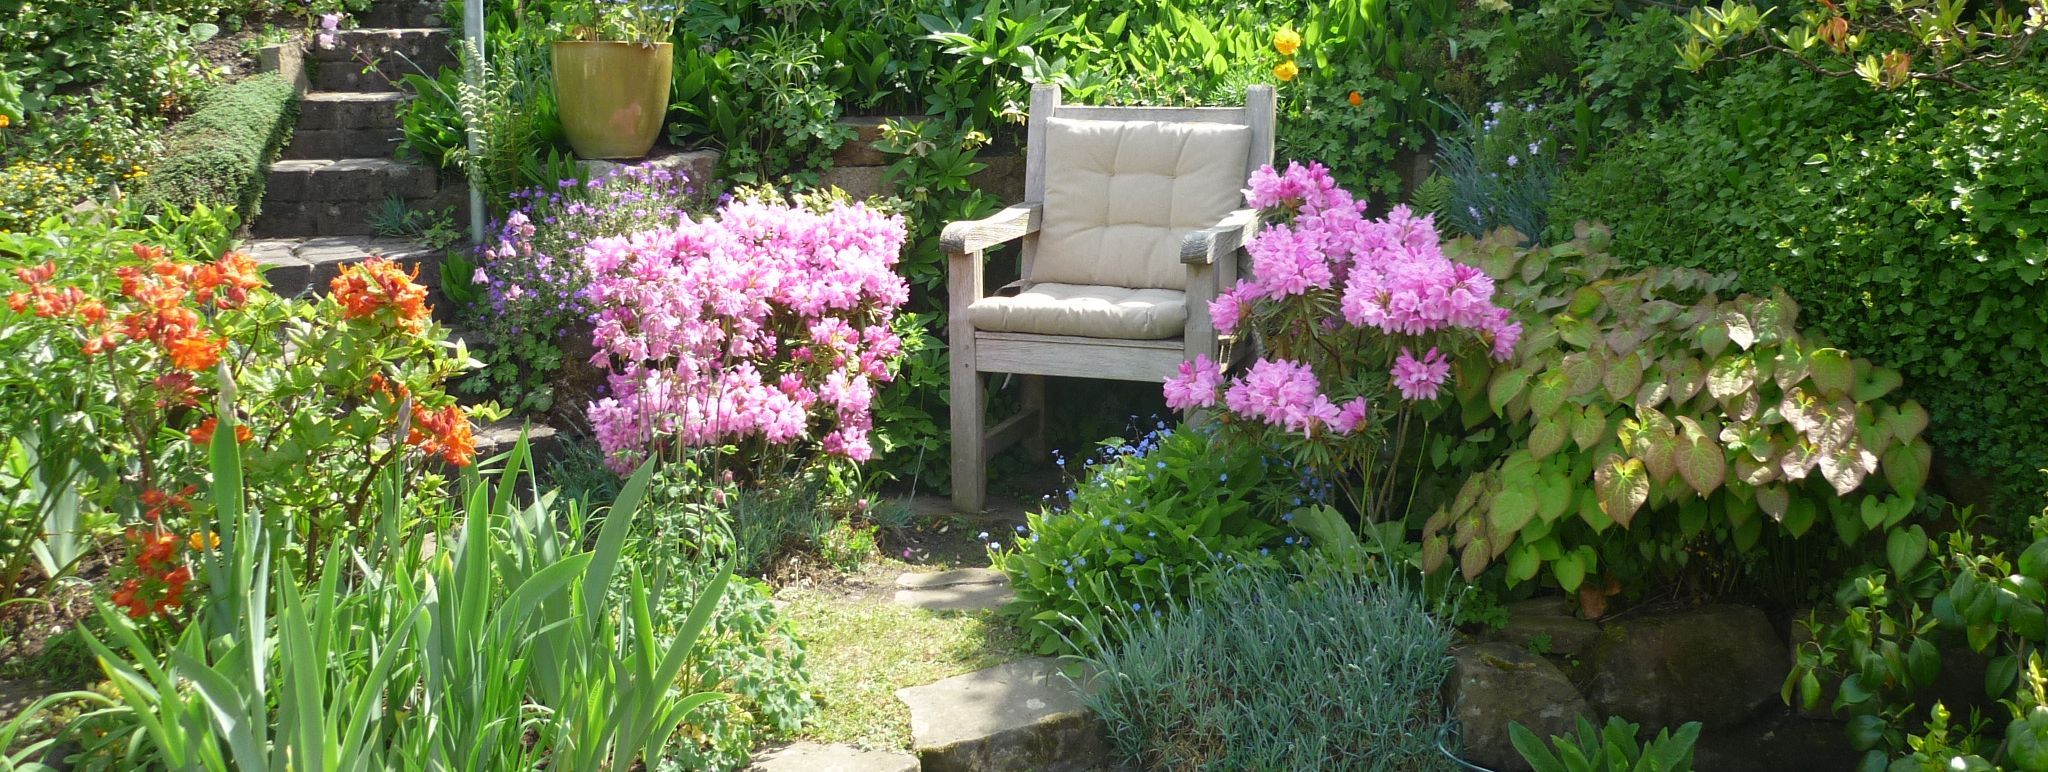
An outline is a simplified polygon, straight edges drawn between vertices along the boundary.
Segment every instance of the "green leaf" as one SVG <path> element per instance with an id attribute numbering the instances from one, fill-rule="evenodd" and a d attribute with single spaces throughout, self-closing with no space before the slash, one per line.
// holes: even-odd
<path id="1" fill-rule="evenodd" d="M 1488 384 L 1488 403 L 1494 415 L 1502 416 L 1508 403 L 1521 393 L 1528 381 L 1530 374 L 1528 370 L 1523 368 L 1515 368 L 1497 372 Z"/>
<path id="2" fill-rule="evenodd" d="M 1563 515 L 1570 509 L 1573 491 L 1570 479 L 1561 471 L 1549 470 L 1539 476 L 1536 483 L 1537 515 L 1543 522 L 1553 522 Z"/>
<path id="3" fill-rule="evenodd" d="M 1606 363 L 1594 354 L 1586 352 L 1574 352 L 1563 357 L 1560 363 L 1565 379 L 1565 394 L 1570 397 L 1577 397 L 1592 393 L 1601 386 L 1606 370 Z"/>
<path id="4" fill-rule="evenodd" d="M 1594 482 L 1602 512 L 1618 524 L 1627 527 L 1648 498 L 1649 488 L 1648 474 L 1641 460 L 1611 454 L 1595 469 Z"/>
<path id="5" fill-rule="evenodd" d="M 1526 487 L 1510 485 L 1494 495 L 1489 511 L 1489 520 L 1496 534 L 1504 539 L 1521 530 L 1537 513 L 1537 500 L 1533 491 Z"/>
<path id="6" fill-rule="evenodd" d="M 1918 525 L 1908 529 L 1892 530 L 1887 537 L 1886 553 L 1888 562 L 1894 576 L 1904 577 L 1926 557 L 1928 545 L 1926 535 Z"/>
<path id="7" fill-rule="evenodd" d="M 1906 673 L 1912 681 L 1911 688 L 1923 688 L 1932 685 L 1939 674 L 1941 661 L 1938 648 L 1925 637 L 1916 637 L 1907 649 L 1905 657 Z"/>
<path id="8" fill-rule="evenodd" d="M 1808 360 L 1812 381 L 1824 396 L 1832 398 L 1846 395 L 1855 385 L 1854 367 L 1846 352 L 1835 348 L 1822 348 L 1810 352 Z"/>
<path id="9" fill-rule="evenodd" d="M 1903 497 L 1916 498 L 1923 488 L 1931 467 L 1932 453 L 1931 446 L 1917 439 L 1911 442 L 1895 446 L 1886 452 L 1881 462 L 1882 471 L 1888 483 Z"/>
<path id="10" fill-rule="evenodd" d="M 1858 715 L 1848 720 L 1847 733 L 1852 747 L 1860 751 L 1876 748 L 1883 740 L 1886 724 L 1882 717 L 1875 715 Z M 1845 705 L 1839 696 L 1837 702 L 1837 709 Z"/>
<path id="11" fill-rule="evenodd" d="M 1788 512 L 1791 497 L 1789 492 L 1783 487 L 1776 485 L 1767 485 L 1755 487 L 1755 499 L 1760 508 L 1778 522 L 1783 522 Z"/>
<path id="12" fill-rule="evenodd" d="M 1705 498 L 1724 483 L 1727 472 L 1727 464 L 1724 451 L 1709 437 L 1702 433 L 1688 431 L 1678 440 L 1675 459 L 1678 473 L 1695 492 Z"/>
<path id="13" fill-rule="evenodd" d="M 2018 564 L 2020 574 L 2038 581 L 2048 582 L 2048 541 L 2036 541 L 2021 554 Z"/>
<path id="14" fill-rule="evenodd" d="M 1583 559 L 1575 552 L 1564 556 L 1550 564 L 1554 578 L 1567 593 L 1576 592 L 1587 574 Z"/>
<path id="15" fill-rule="evenodd" d="M 1571 434 L 1574 441 L 1582 450 L 1591 450 L 1602 442 L 1607 435 L 1609 424 L 1608 418 L 1604 411 L 1598 407 L 1589 405 L 1574 418 L 1571 429 Z"/>
<path id="16" fill-rule="evenodd" d="M 1888 394 L 1903 384 L 1903 378 L 1897 370 L 1891 368 L 1872 366 L 1860 374 L 1851 390 L 1851 398 L 1858 402 L 1868 402 L 1876 400 Z"/>
<path id="17" fill-rule="evenodd" d="M 1624 402 L 1629 400 L 1641 384 L 1643 367 L 1641 356 L 1631 352 L 1609 366 L 1603 380 L 1603 385 L 1609 397 L 1617 402 Z"/>
<path id="18" fill-rule="evenodd" d="M 1996 699 L 2004 698 L 2012 687 L 2019 673 L 2020 665 L 2018 658 L 2010 654 L 1993 657 L 1987 665 L 1984 685 L 1986 696 Z"/>
<path id="19" fill-rule="evenodd" d="M 1538 376 L 1530 387 L 1529 398 L 1529 406 L 1533 416 L 1539 419 L 1549 418 L 1557 414 L 1566 402 L 1566 377 L 1560 370 L 1551 369 Z"/>
<path id="20" fill-rule="evenodd" d="M 1526 543 L 1518 543 L 1507 552 L 1507 563 L 1509 586 L 1531 579 L 1540 571 L 1542 562 L 1536 550 Z"/>
<path id="21" fill-rule="evenodd" d="M 1537 421 L 1530 434 L 1527 444 L 1528 450 L 1533 457 L 1539 460 L 1549 456 L 1562 448 L 1569 435 L 1566 425 L 1556 417 L 1546 417 Z"/>

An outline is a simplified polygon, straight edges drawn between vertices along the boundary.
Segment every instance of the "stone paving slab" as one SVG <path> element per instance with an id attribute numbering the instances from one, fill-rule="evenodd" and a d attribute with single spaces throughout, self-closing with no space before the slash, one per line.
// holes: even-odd
<path id="1" fill-rule="evenodd" d="M 882 751 L 866 751 L 844 745 L 829 745 L 807 742 L 798 742 L 756 754 L 747 770 L 751 772 L 919 772 L 919 763 L 917 758 L 908 754 Z"/>
<path id="2" fill-rule="evenodd" d="M 1049 658 L 1033 657 L 946 679 L 929 685 L 899 689 L 895 696 L 910 708 L 913 744 L 925 772 L 1006 772 L 1010 770 L 1065 772 L 1102 768 L 1109 757 L 1109 747 L 1101 725 L 1085 707 L 1070 683 L 1058 674 L 1059 661 Z"/>
<path id="3" fill-rule="evenodd" d="M 999 570 L 987 568 L 965 568 L 933 573 L 904 573 L 895 580 L 896 587 L 904 589 L 932 589 L 968 585 L 991 584 L 1009 584 L 1008 576 Z"/>
<path id="4" fill-rule="evenodd" d="M 340 267 L 380 255 L 391 259 L 404 266 L 421 265 L 419 280 L 431 288 L 438 285 L 437 253 L 417 243 L 404 239 L 364 236 L 323 236 L 297 239 L 257 239 L 246 242 L 242 248 L 266 269 L 265 276 L 276 294 L 289 297 L 311 292 L 320 293 L 339 271 Z"/>

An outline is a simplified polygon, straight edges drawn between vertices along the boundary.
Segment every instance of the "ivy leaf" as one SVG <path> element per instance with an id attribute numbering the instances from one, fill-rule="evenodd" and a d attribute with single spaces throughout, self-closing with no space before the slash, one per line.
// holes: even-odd
<path id="1" fill-rule="evenodd" d="M 1846 395 L 1855 384 L 1854 366 L 1844 351 L 1834 348 L 1822 348 L 1809 353 L 1810 379 L 1824 396 L 1832 398 Z"/>
<path id="2" fill-rule="evenodd" d="M 1571 428 L 1571 434 L 1574 441 L 1582 450 L 1591 450 L 1603 440 L 1608 430 L 1609 422 L 1606 413 L 1597 406 L 1589 405 L 1574 418 Z"/>
<path id="3" fill-rule="evenodd" d="M 1527 445 L 1530 455 L 1539 460 L 1549 456 L 1562 448 L 1569 435 L 1569 431 L 1558 415 L 1540 419 L 1530 433 Z"/>
<path id="4" fill-rule="evenodd" d="M 1689 431 L 1678 440 L 1675 458 L 1678 473 L 1692 489 L 1702 497 L 1706 497 L 1723 484 L 1728 468 L 1723 449 L 1703 432 Z"/>
<path id="5" fill-rule="evenodd" d="M 1641 460 L 1610 454 L 1594 472 L 1594 485 L 1602 512 L 1621 526 L 1627 527 L 1648 498 L 1649 488 L 1648 474 Z"/>
<path id="6" fill-rule="evenodd" d="M 1755 498 L 1759 507 L 1777 521 L 1782 522 L 1789 508 L 1790 500 L 1790 492 L 1782 486 L 1772 485 L 1767 485 L 1755 488 Z"/>
<path id="7" fill-rule="evenodd" d="M 1488 403 L 1495 416 L 1502 416 L 1508 403 L 1521 393 L 1529 378 L 1530 372 L 1522 367 L 1500 371 L 1488 383 Z"/>
<path id="8" fill-rule="evenodd" d="M 1630 353 L 1612 364 L 1606 372 L 1603 384 L 1609 397 L 1617 402 L 1625 402 L 1633 395 L 1642 381 L 1643 366 L 1642 359 L 1638 354 Z"/>
<path id="9" fill-rule="evenodd" d="M 1932 452 L 1931 447 L 1924 442 L 1916 440 L 1895 446 L 1885 453 L 1881 464 L 1885 478 L 1902 497 L 1916 498 L 1923 488 L 1930 469 Z"/>

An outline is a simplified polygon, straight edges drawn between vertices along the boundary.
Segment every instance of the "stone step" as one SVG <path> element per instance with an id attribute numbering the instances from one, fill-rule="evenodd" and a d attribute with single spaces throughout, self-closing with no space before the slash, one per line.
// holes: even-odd
<path id="1" fill-rule="evenodd" d="M 281 160 L 332 160 L 367 157 L 388 158 L 393 156 L 402 139 L 402 132 L 396 129 L 311 129 L 300 127 L 294 133 L 291 141 L 280 154 Z"/>
<path id="2" fill-rule="evenodd" d="M 307 51 L 311 89 L 321 91 L 372 93 L 396 93 L 405 90 L 401 81 L 408 73 L 434 77 L 442 68 L 456 66 L 458 58 L 450 45 L 453 32 L 442 28 L 379 28 L 342 31 L 332 48 L 309 47 Z"/>
<path id="3" fill-rule="evenodd" d="M 389 0 L 383 0 L 374 4 L 371 9 L 356 16 L 357 22 L 363 27 L 438 27 L 444 25 L 443 4 L 438 2 L 393 2 Z"/>
<path id="4" fill-rule="evenodd" d="M 398 130 L 402 125 L 398 112 L 413 96 L 397 92 L 378 92 L 372 93 L 311 91 L 301 97 L 297 127 L 298 131 L 351 130 L 373 129 Z"/>
<path id="5" fill-rule="evenodd" d="M 894 602 L 901 605 L 935 611 L 958 611 L 991 610 L 1012 602 L 1016 598 L 1007 575 L 1000 571 L 983 568 L 968 568 L 935 573 L 906 573 L 897 578 Z"/>
<path id="6" fill-rule="evenodd" d="M 929 685 L 900 689 L 894 694 L 910 709 L 913 746 L 924 772 L 1077 772 L 1111 768 L 1110 747 L 1101 724 L 1086 708 L 1070 683 L 1058 674 L 1059 661 L 1036 656 L 943 680 Z"/>
<path id="7" fill-rule="evenodd" d="M 427 166 L 403 162 L 383 157 L 281 160 L 271 164 L 263 204 L 312 201 L 327 202 L 354 201 L 377 202 L 394 196 L 408 200 L 430 198 L 436 195 L 441 187 L 437 170 Z"/>
<path id="8" fill-rule="evenodd" d="M 325 236 L 306 238 L 278 238 L 256 239 L 244 243 L 241 248 L 265 268 L 265 277 L 277 295 L 289 297 L 323 295 L 342 267 L 380 256 L 388 258 L 409 270 L 418 267 L 418 281 L 433 291 L 438 289 L 440 254 L 417 243 L 404 239 L 367 236 Z"/>
<path id="9" fill-rule="evenodd" d="M 919 772 L 919 763 L 916 757 L 901 753 L 863 750 L 844 745 L 798 742 L 756 753 L 746 772 Z"/>

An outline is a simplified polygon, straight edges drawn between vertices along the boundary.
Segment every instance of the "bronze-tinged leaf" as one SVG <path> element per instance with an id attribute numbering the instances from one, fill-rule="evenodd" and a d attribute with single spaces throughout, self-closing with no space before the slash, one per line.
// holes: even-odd
<path id="1" fill-rule="evenodd" d="M 1635 353 L 1640 347 L 1654 332 L 1648 328 L 1634 324 L 1627 324 L 1609 331 L 1604 338 L 1608 348 L 1618 357 Z"/>
<path id="2" fill-rule="evenodd" d="M 1772 517 L 1774 521 L 1782 522 L 1789 509 L 1791 498 L 1789 491 L 1778 485 L 1768 485 L 1755 488 L 1755 498 L 1758 505 L 1761 509 Z"/>
<path id="3" fill-rule="evenodd" d="M 1537 250 L 1531 250 L 1523 259 L 1519 270 L 1519 274 L 1524 282 L 1533 284 L 1541 280 L 1551 264 L 1543 251 Z"/>
<path id="4" fill-rule="evenodd" d="M 1657 299 L 1647 302 L 1639 309 L 1638 318 L 1643 325 L 1652 327 L 1666 324 L 1680 315 L 1685 308 L 1668 300 Z"/>
<path id="5" fill-rule="evenodd" d="M 1646 381 L 1638 388 L 1632 403 L 1639 409 L 1650 409 L 1658 407 L 1668 398 L 1671 388 L 1661 375 L 1651 376 L 1646 372 Z"/>
<path id="6" fill-rule="evenodd" d="M 1603 382 L 1607 395 L 1616 402 L 1627 402 L 1641 384 L 1644 365 L 1639 354 L 1631 353 L 1610 364 L 1608 368 Z"/>
<path id="7" fill-rule="evenodd" d="M 1765 463 L 1754 459 L 1745 454 L 1737 454 L 1733 462 L 1734 473 L 1737 479 L 1751 486 L 1761 486 L 1779 479 L 1779 466 L 1774 463 Z"/>
<path id="8" fill-rule="evenodd" d="M 1840 496 L 1847 496 L 1858 488 L 1867 475 L 1876 470 L 1879 462 L 1878 458 L 1853 440 L 1819 456 L 1818 464 L 1824 477 Z"/>
<path id="9" fill-rule="evenodd" d="M 1718 322 L 1718 314 L 1697 326 L 1695 335 L 1697 343 L 1708 358 L 1719 358 L 1728 347 L 1730 340 L 1727 326 Z"/>
<path id="10" fill-rule="evenodd" d="M 1476 512 L 1458 518 L 1453 529 L 1452 542 L 1454 547 L 1464 547 L 1483 534 L 1484 524 Z"/>
<path id="11" fill-rule="evenodd" d="M 1563 357 L 1560 363 L 1565 377 L 1565 392 L 1568 397 L 1577 397 L 1592 393 L 1601 386 L 1607 368 L 1605 360 L 1592 352 L 1574 352 Z"/>
<path id="12" fill-rule="evenodd" d="M 1793 430 L 1804 436 L 1811 436 L 1821 428 L 1826 418 L 1824 405 L 1818 398 L 1795 386 L 1784 393 L 1778 408 L 1780 415 Z"/>
<path id="13" fill-rule="evenodd" d="M 1422 549 L 1422 569 L 1425 574 L 1433 574 L 1443 567 L 1448 557 L 1449 545 L 1446 539 L 1440 535 L 1425 539 Z"/>
<path id="14" fill-rule="evenodd" d="M 1488 404 L 1496 416 L 1503 415 L 1507 404 L 1522 392 L 1528 381 L 1530 374 L 1529 370 L 1522 368 L 1514 368 L 1497 371 L 1488 384 Z"/>
<path id="15" fill-rule="evenodd" d="M 1731 399 L 1743 393 L 1752 391 L 1756 385 L 1757 373 L 1754 361 L 1748 355 L 1736 355 L 1716 361 L 1709 375 L 1707 389 L 1711 395 L 1725 404 Z"/>
<path id="16" fill-rule="evenodd" d="M 1900 495 L 1909 499 L 1917 497 L 1923 489 L 1930 469 L 1932 453 L 1931 448 L 1927 443 L 1918 439 L 1895 446 L 1885 453 L 1882 460 L 1882 468 L 1886 479 Z"/>
<path id="17" fill-rule="evenodd" d="M 1808 358 L 1810 378 L 1823 397 L 1834 398 L 1847 395 L 1855 383 L 1855 369 L 1846 352 L 1835 348 L 1821 348 L 1810 352 Z"/>
<path id="18" fill-rule="evenodd" d="M 1468 581 L 1474 580 L 1486 569 L 1491 558 L 1491 546 L 1485 538 L 1474 540 L 1463 548 L 1460 559 L 1460 569 L 1464 579 Z"/>
<path id="19" fill-rule="evenodd" d="M 1750 319 L 1731 305 L 1722 309 L 1719 322 L 1727 327 L 1727 338 L 1740 349 L 1746 351 L 1754 345 L 1758 336 L 1751 324 Z"/>
<path id="20" fill-rule="evenodd" d="M 1678 473 L 1693 490 L 1702 497 L 1708 496 L 1723 484 L 1728 470 L 1726 455 L 1722 448 L 1702 432 L 1688 432 L 1678 439 L 1675 458 Z"/>
<path id="21" fill-rule="evenodd" d="M 1561 415 L 1539 419 L 1531 431 L 1527 444 L 1529 452 L 1534 458 L 1541 460 L 1562 449 L 1569 436 L 1569 431 Z"/>
<path id="22" fill-rule="evenodd" d="M 1454 520 L 1454 515 L 1446 508 L 1441 507 L 1427 519 L 1423 526 L 1422 531 L 1425 537 L 1436 533 L 1450 527 Z"/>
<path id="23" fill-rule="evenodd" d="M 1468 477 L 1456 495 L 1449 509 L 1452 515 L 1459 516 L 1470 512 L 1480 499 L 1485 490 L 1488 475 L 1482 474 L 1473 474 Z"/>
<path id="24" fill-rule="evenodd" d="M 1590 620 L 1596 620 L 1605 616 L 1607 612 L 1609 595 L 1600 588 L 1591 583 L 1583 583 L 1578 589 L 1579 608 L 1581 617 Z"/>
<path id="25" fill-rule="evenodd" d="M 1796 341 L 1787 340 L 1774 358 L 1774 379 L 1781 390 L 1788 391 L 1810 376 L 1809 358 Z"/>
<path id="26" fill-rule="evenodd" d="M 1795 481 L 1804 479 L 1817 465 L 1822 452 L 1820 448 L 1802 439 L 1791 443 L 1779 457 L 1778 464 L 1780 475 L 1783 479 Z"/>
<path id="27" fill-rule="evenodd" d="M 1901 441 L 1917 439 L 1928 424 L 1929 414 L 1917 401 L 1908 400 L 1895 407 L 1887 407 L 1881 419 L 1887 426 L 1891 436 Z"/>
<path id="28" fill-rule="evenodd" d="M 1591 450 L 1605 439 L 1610 425 L 1609 418 L 1603 410 L 1594 406 L 1588 406 L 1573 419 L 1571 430 L 1572 440 L 1583 450 Z"/>
<path id="29" fill-rule="evenodd" d="M 1647 471 L 1640 459 L 1623 457 L 1617 454 L 1611 454 L 1595 468 L 1594 485 L 1602 512 L 1626 529 L 1648 498 L 1650 484 Z"/>
<path id="30" fill-rule="evenodd" d="M 1751 421 L 1760 417 L 1761 399 L 1757 392 L 1753 390 L 1739 392 L 1731 398 L 1719 400 L 1722 410 L 1732 419 L 1742 421 Z"/>
<path id="31" fill-rule="evenodd" d="M 1529 387 L 1529 405 L 1532 415 L 1539 419 L 1556 416 L 1566 400 L 1566 378 L 1561 370 L 1553 368 L 1536 377 Z"/>
<path id="32" fill-rule="evenodd" d="M 1693 399 L 1702 389 L 1706 381 L 1706 368 L 1703 360 L 1688 357 L 1678 368 L 1676 374 L 1669 378 L 1673 388 L 1674 402 L 1683 404 Z"/>

